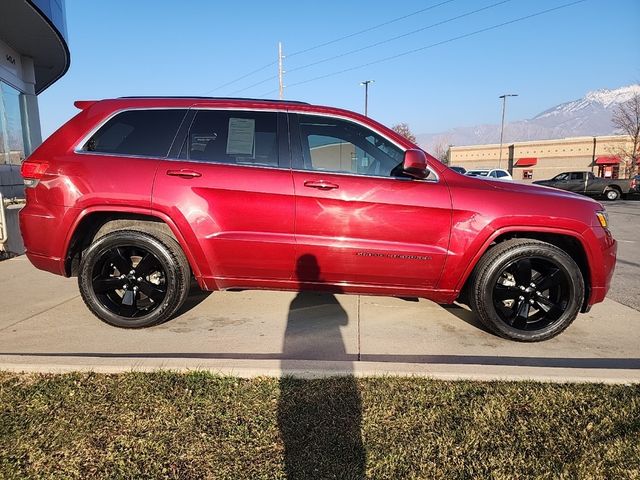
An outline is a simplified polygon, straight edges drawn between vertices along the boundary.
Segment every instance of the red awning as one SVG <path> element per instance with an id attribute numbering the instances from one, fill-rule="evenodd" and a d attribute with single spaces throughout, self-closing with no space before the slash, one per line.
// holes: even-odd
<path id="1" fill-rule="evenodd" d="M 595 164 L 600 165 L 610 165 L 619 164 L 620 162 L 620 158 L 616 156 L 602 156 L 597 158 Z"/>
<path id="2" fill-rule="evenodd" d="M 528 167 L 537 165 L 537 158 L 519 158 L 516 162 L 514 166 L 517 167 Z"/>

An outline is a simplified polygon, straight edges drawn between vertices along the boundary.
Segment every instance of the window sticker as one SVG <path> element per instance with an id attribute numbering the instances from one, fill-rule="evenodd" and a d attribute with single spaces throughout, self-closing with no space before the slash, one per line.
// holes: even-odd
<path id="1" fill-rule="evenodd" d="M 195 133 L 191 135 L 191 151 L 204 152 L 207 145 L 211 142 L 215 141 L 217 137 L 217 133 L 209 134 L 199 134 Z"/>
<path id="2" fill-rule="evenodd" d="M 227 155 L 253 155 L 254 150 L 255 128 L 255 119 L 233 118 L 229 118 L 229 125 L 226 152 Z"/>

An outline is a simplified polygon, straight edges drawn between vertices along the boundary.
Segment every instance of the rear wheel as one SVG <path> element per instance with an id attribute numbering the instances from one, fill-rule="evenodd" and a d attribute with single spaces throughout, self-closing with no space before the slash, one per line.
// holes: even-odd
<path id="1" fill-rule="evenodd" d="M 488 251 L 478 264 L 473 275 L 470 296 L 471 306 L 483 324 L 496 333 L 506 338 L 519 341 L 530 342 L 545 340 L 553 337 L 568 327 L 578 314 L 584 298 L 584 282 L 579 267 L 567 253 L 555 246 L 542 241 L 523 239 L 514 239 L 503 242 Z"/>
<path id="2" fill-rule="evenodd" d="M 187 296 L 190 283 L 190 268 L 182 250 L 175 240 L 162 234 L 151 234 L 130 230 L 109 233 L 95 241 L 84 254 L 80 266 L 78 281 L 82 297 L 87 306 L 98 318 L 112 325 L 125 328 L 138 328 L 147 327 L 167 320 L 182 306 Z"/>
<path id="3" fill-rule="evenodd" d="M 614 188 L 609 189 L 605 190 L 605 197 L 610 201 L 614 201 L 619 199 L 621 195 L 619 191 Z"/>

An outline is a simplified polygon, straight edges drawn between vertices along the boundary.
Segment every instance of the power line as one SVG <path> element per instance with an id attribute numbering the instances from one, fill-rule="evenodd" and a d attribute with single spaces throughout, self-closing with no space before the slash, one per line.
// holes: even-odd
<path id="1" fill-rule="evenodd" d="M 487 27 L 468 33 L 454 37 L 445 40 L 390 56 L 348 68 L 315 77 L 288 85 L 288 87 L 292 87 L 301 85 L 322 79 L 381 63 L 405 56 L 459 40 L 473 36 L 532 18 L 582 3 L 588 0 L 579 0 L 572 2 L 524 16 L 498 24 Z M 265 96 L 274 92 L 273 90 L 261 95 Z"/>
<path id="2" fill-rule="evenodd" d="M 213 92 L 225 87 L 233 84 L 268 68 L 278 63 L 274 61 L 250 72 L 226 83 L 225 83 L 207 91 L 202 94 L 203 95 Z"/>
<path id="3" fill-rule="evenodd" d="M 278 75 L 274 75 L 262 80 L 258 82 L 254 83 L 250 85 L 234 91 L 229 94 L 229 96 L 232 96 L 239 93 L 243 92 L 252 88 L 263 84 L 267 82 L 278 78 Z"/>
<path id="4" fill-rule="evenodd" d="M 353 54 L 385 44 L 438 26 L 440 26 L 451 22 L 498 6 L 512 1 L 514 0 L 503 0 L 496 3 L 471 11 L 441 21 L 403 34 L 362 47 L 340 54 L 336 55 L 301 66 L 288 70 L 288 73 L 290 73 L 304 69 Z"/>
<path id="5" fill-rule="evenodd" d="M 321 60 L 287 70 L 287 73 L 292 73 L 310 67 L 366 50 L 413 34 L 463 18 L 495 7 L 512 1 L 514 0 L 502 0 L 493 4 L 458 15 L 430 25 L 378 42 L 353 50 L 326 58 Z M 271 75 L 270 77 L 243 88 L 230 93 L 230 95 L 241 93 L 254 87 L 268 82 L 277 77 Z M 442 3 L 420 11 L 428 10 L 437 6 L 442 5 Z M 325 42 L 326 44 L 335 43 L 335 41 Z M 399 18 L 405 18 L 411 14 Z M 397 21 L 396 18 L 390 22 Z M 308 51 L 316 47 L 305 50 Z M 387 21 L 385 24 L 391 23 Z"/>
<path id="6" fill-rule="evenodd" d="M 436 4 L 390 20 L 354 33 L 350 34 L 292 53 L 287 57 L 292 57 L 315 50 L 319 48 L 333 44 L 352 37 L 357 36 L 382 27 L 438 7 L 458 0 L 447 0 Z M 216 91 L 236 83 L 255 74 L 277 64 L 278 62 L 274 61 L 250 72 L 218 86 L 203 93 L 203 95 Z M 273 79 L 273 77 L 268 78 L 251 86 L 259 85 Z M 246 88 L 230 94 L 232 95 L 248 89 L 252 87 L 246 87 Z"/>
<path id="7" fill-rule="evenodd" d="M 436 4 L 396 18 L 351 34 L 346 35 L 305 49 L 297 51 L 287 56 L 291 57 L 305 53 L 323 47 L 357 36 L 402 20 L 449 3 L 457 0 L 447 0 Z"/>

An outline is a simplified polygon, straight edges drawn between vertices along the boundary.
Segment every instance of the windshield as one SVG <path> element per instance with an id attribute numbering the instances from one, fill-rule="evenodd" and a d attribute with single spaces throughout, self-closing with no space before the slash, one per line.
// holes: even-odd
<path id="1" fill-rule="evenodd" d="M 469 170 L 471 171 L 467 171 L 467 175 L 478 176 L 488 176 L 489 172 L 490 171 L 482 170 Z"/>

